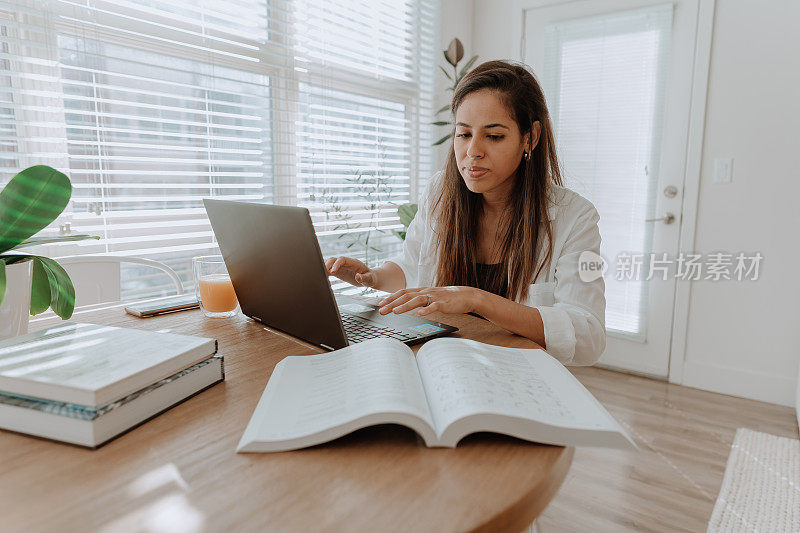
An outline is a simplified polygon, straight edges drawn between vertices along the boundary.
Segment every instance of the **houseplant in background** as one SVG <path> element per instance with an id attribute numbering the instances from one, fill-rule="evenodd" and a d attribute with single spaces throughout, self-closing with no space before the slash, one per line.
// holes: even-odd
<path id="1" fill-rule="evenodd" d="M 326 187 L 322 189 L 319 195 L 313 195 L 310 200 L 322 203 L 326 221 L 336 222 L 332 230 L 342 232 L 336 237 L 343 242 L 348 252 L 363 253 L 363 262 L 369 266 L 374 266 L 373 252 L 379 255 L 385 251 L 371 239 L 375 233 L 388 233 L 380 225 L 380 208 L 394 205 L 391 200 L 393 191 L 390 180 L 382 171 L 384 156 L 381 154 L 379 168 L 373 173 L 366 173 L 359 169 L 353 170 L 353 175 L 345 178 L 348 185 L 347 189 L 333 190 Z M 341 202 L 339 195 L 345 192 L 362 199 L 365 203 L 364 208 L 368 213 L 368 218 L 355 219 Z M 365 288 L 362 294 L 370 293 L 373 289 Z"/>
<path id="2" fill-rule="evenodd" d="M 444 66 L 439 67 L 444 74 L 453 84 L 446 89 L 450 94 L 454 93 L 457 86 L 477 60 L 479 56 L 475 55 L 469 59 L 465 65 L 459 70 L 458 65 L 464 56 L 464 49 L 462 43 L 458 38 L 454 38 L 449 44 L 447 49 L 443 51 L 444 58 L 453 70 L 452 75 Z M 436 121 L 431 124 L 438 126 L 447 126 L 449 129 L 448 133 L 433 144 L 435 146 L 442 144 L 452 137 L 452 131 L 453 123 L 449 120 L 444 121 Z M 438 115 L 450 111 L 450 104 L 448 103 L 437 111 L 434 115 Z"/>
<path id="3" fill-rule="evenodd" d="M 443 51 L 444 59 L 453 69 L 452 74 L 443 66 L 440 65 L 440 69 L 446 77 L 453 84 L 446 89 L 449 93 L 453 93 L 459 83 L 478 59 L 477 55 L 472 56 L 463 67 L 459 70 L 458 65 L 464 56 L 464 46 L 458 38 L 454 38 L 450 42 L 447 49 Z M 418 204 L 405 204 L 398 207 L 398 215 L 404 227 L 404 231 L 395 231 L 395 233 L 401 240 L 405 240 L 408 227 L 418 211 Z M 453 122 L 449 120 L 440 120 L 431 123 L 436 126 L 446 126 L 450 129 L 447 134 L 432 144 L 438 146 L 449 140 L 452 136 L 453 132 Z M 434 115 L 438 115 L 450 111 L 450 104 L 448 103 L 438 110 Z"/>
<path id="4" fill-rule="evenodd" d="M 395 231 L 395 233 L 401 240 L 405 240 L 407 231 L 410 224 L 413 220 L 418 210 L 418 204 L 405 204 L 398 207 L 398 216 L 404 227 L 404 231 Z"/>
<path id="5" fill-rule="evenodd" d="M 68 319 L 74 311 L 75 292 L 71 280 L 65 271 L 54 259 L 18 252 L 22 248 L 55 242 L 94 238 L 88 235 L 48 236 L 34 236 L 56 219 L 66 207 L 71 195 L 71 183 L 66 175 L 46 165 L 36 165 L 23 170 L 13 177 L 0 193 L 0 338 L 12 337 L 27 332 L 29 315 L 39 314 L 51 307 L 55 313 L 63 319 Z"/>

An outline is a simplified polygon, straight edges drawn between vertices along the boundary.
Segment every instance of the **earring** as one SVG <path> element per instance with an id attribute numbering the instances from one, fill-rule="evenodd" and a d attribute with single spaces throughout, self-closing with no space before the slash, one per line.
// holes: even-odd
<path id="1" fill-rule="evenodd" d="M 524 152 L 524 157 L 526 161 L 529 161 L 531 157 L 531 152 L 527 151 Z"/>

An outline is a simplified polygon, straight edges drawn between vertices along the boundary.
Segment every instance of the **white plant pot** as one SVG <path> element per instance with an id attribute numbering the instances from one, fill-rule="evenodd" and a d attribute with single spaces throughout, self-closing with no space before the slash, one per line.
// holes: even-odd
<path id="1" fill-rule="evenodd" d="M 6 288 L 3 300 L 0 304 L 0 340 L 24 334 L 28 332 L 30 309 L 32 266 L 32 261 L 25 261 L 6 266 Z"/>

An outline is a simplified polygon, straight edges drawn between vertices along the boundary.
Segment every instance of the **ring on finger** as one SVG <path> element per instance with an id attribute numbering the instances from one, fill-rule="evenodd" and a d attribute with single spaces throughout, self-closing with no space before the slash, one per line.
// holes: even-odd
<path id="1" fill-rule="evenodd" d="M 426 294 L 427 298 L 426 307 L 431 305 L 431 298 L 430 294 Z"/>

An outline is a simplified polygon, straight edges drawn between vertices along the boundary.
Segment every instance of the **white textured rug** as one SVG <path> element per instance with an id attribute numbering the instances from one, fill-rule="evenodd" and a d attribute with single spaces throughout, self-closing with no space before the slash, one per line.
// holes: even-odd
<path id="1" fill-rule="evenodd" d="M 800 440 L 780 437 L 739 427 L 736 433 L 727 464 L 722 485 L 708 527 L 708 533 L 725 532 L 800 532 Z"/>

